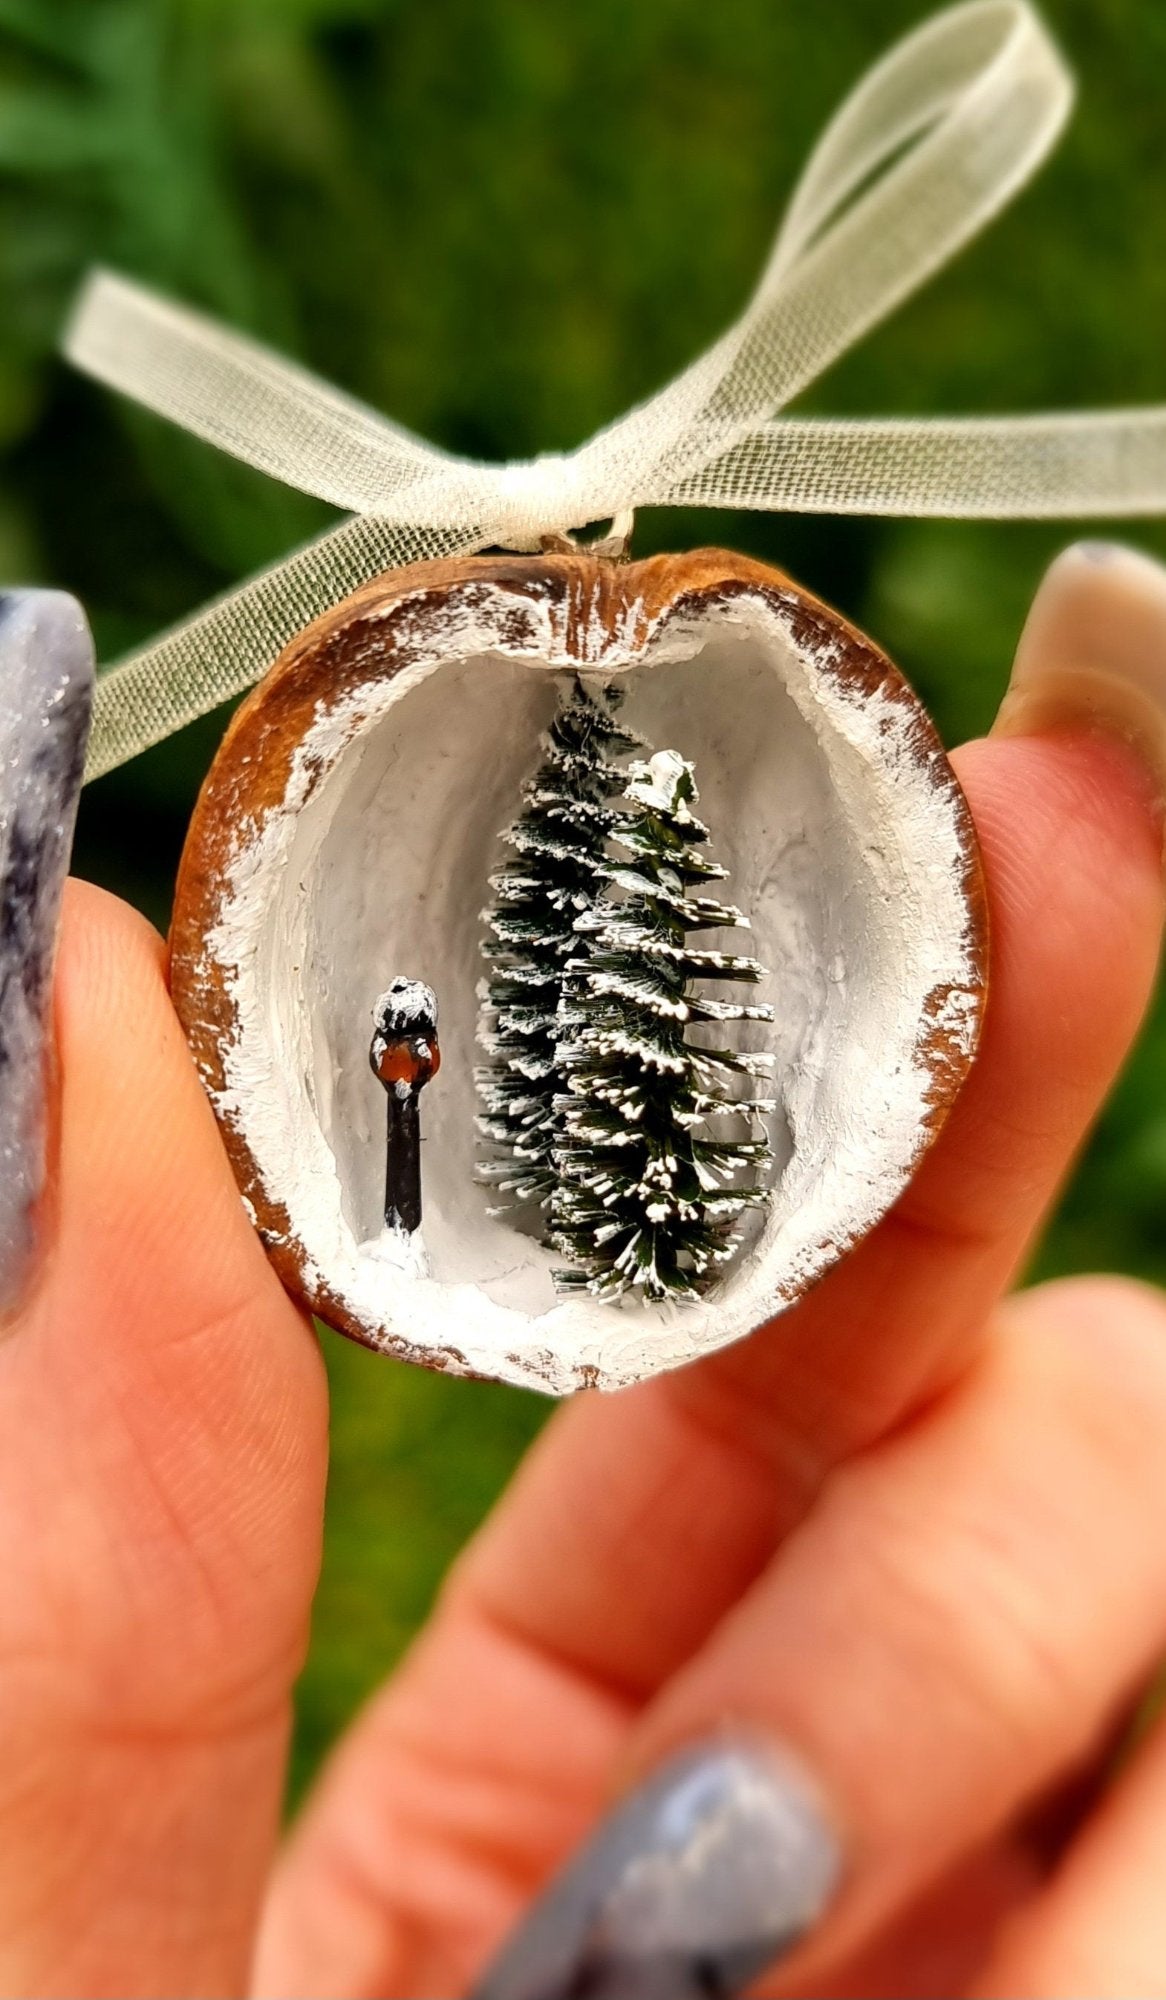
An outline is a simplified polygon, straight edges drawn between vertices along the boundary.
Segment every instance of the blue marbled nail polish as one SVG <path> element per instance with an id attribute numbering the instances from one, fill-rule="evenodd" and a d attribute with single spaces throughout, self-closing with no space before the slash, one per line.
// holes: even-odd
<path id="1" fill-rule="evenodd" d="M 738 1994 L 768 1965 L 798 1942 L 826 1909 L 841 1876 L 841 1849 L 809 1781 L 793 1760 L 752 1742 L 703 1744 L 674 1758 L 616 1809 L 530 1913 L 476 1990 L 472 2000 L 685 2000 Z"/>
<path id="2" fill-rule="evenodd" d="M 23 1288 L 33 1247 L 35 1212 L 44 1177 L 45 1053 L 50 982 L 57 923 L 82 778 L 94 683 L 93 647 L 84 616 L 75 600 L 56 591 L 29 590 L 0 593 L 0 1314 L 12 1308 Z"/>

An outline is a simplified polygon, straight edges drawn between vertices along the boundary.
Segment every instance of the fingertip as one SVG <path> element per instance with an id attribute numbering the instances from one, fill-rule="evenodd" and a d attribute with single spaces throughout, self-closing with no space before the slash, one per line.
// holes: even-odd
<path id="1" fill-rule="evenodd" d="M 991 945 L 988 1001 L 978 1057 L 946 1128 L 900 1204 L 899 1214 L 1014 1243 L 1017 1255 L 1099 1108 L 1138 1031 L 1153 989 L 1163 924 L 1164 890 L 1157 797 L 1134 748 L 1111 735 L 1073 726 L 1028 736 L 995 736 L 966 745 L 953 758 L 975 820 L 983 857 Z"/>
<path id="2" fill-rule="evenodd" d="M 53 1016 L 57 1085 L 87 1090 L 113 1062 L 119 1064 L 132 1021 L 138 1047 L 168 1030 L 168 1005 L 164 980 L 165 947 L 159 934 L 143 915 L 109 892 L 92 883 L 71 877 L 66 884 L 61 914 L 53 992 Z"/>
<path id="3" fill-rule="evenodd" d="M 119 964 L 118 986 L 139 967 L 146 973 L 162 975 L 167 951 L 162 936 L 148 918 L 124 900 L 95 883 L 73 876 L 66 881 L 62 906 L 56 985 L 58 1004 L 67 996 L 67 983 L 75 960 L 83 977 L 112 963 Z"/>
<path id="4" fill-rule="evenodd" d="M 243 1209 L 211 1109 L 204 1095 L 167 990 L 164 941 L 143 916 L 99 887 L 71 881 L 62 918 L 55 993 L 57 1132 L 52 1190 L 51 1262 L 68 1295 L 117 1302 L 110 1317 L 129 1326 L 157 1324 L 160 1296 L 172 1302 L 178 1321 L 214 1323 L 246 1298 L 259 1303 L 268 1291 L 291 1313 Z"/>
<path id="5" fill-rule="evenodd" d="M 1108 1396 L 1118 1402 L 1136 1426 L 1160 1437 L 1166 1429 L 1166 1298 L 1160 1288 L 1122 1273 L 1093 1273 L 1059 1278 L 1012 1294 L 1000 1311 L 1007 1340 L 1014 1343 L 1017 1335 L 1056 1357 L 1063 1369 L 1072 1369 L 1080 1385 L 1079 1403 L 1083 1421 L 1092 1418 Z"/>
<path id="6" fill-rule="evenodd" d="M 1162 824 L 1156 784 L 1136 748 L 1114 735 L 1068 726 L 1029 736 L 992 737 L 966 746 L 953 759 L 975 818 L 984 859 L 992 939 L 992 982 L 985 1039 L 1000 1041 L 1011 1027 L 1063 1047 L 1068 1067 L 1096 1092 L 1119 1062 L 1142 1017 L 1153 984 L 1159 951 L 1166 886 L 1162 867 Z"/>
<path id="7" fill-rule="evenodd" d="M 952 753 L 952 761 L 971 804 L 987 867 L 997 873 L 1014 865 L 1013 850 L 1030 860 L 1067 843 L 1067 858 L 1084 867 L 1115 850 L 1162 893 L 1162 802 L 1157 779 L 1136 747 L 1119 735 L 1067 719 L 1030 734 L 995 734 L 969 743 Z"/>
<path id="8" fill-rule="evenodd" d="M 82 1173 L 89 1182 L 109 1187 L 108 1170 L 117 1182 L 129 1166 L 132 1146 L 152 1148 L 154 1135 L 167 1141 L 167 1161 L 181 1126 L 181 1143 L 197 1150 L 192 1165 L 197 1174 L 209 1154 L 210 1117 L 164 982 L 165 948 L 156 931 L 141 914 L 94 884 L 72 881 L 63 913 L 56 979 L 57 1054 L 62 1105 L 61 1177 L 65 1182 Z"/>
<path id="9" fill-rule="evenodd" d="M 1143 551 L 1114 542 L 1086 541 L 1069 546 L 1051 563 L 1036 593 L 1019 642 L 1008 689 L 993 733 L 1031 735 L 1071 726 L 1110 735 L 1131 744 L 1157 794 L 1166 793 L 1166 567 Z"/>

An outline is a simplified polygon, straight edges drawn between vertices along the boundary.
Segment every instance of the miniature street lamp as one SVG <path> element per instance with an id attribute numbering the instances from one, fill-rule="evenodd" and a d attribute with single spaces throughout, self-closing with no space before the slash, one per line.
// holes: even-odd
<path id="1" fill-rule="evenodd" d="M 419 1228 L 422 1211 L 421 1194 L 419 1092 L 441 1066 L 437 1034 L 437 1000 L 431 988 L 418 981 L 397 977 L 377 1001 L 374 1010 L 375 1027 L 370 1050 L 370 1065 L 386 1090 L 388 1098 L 385 1223 L 389 1230 L 411 1234 Z"/>

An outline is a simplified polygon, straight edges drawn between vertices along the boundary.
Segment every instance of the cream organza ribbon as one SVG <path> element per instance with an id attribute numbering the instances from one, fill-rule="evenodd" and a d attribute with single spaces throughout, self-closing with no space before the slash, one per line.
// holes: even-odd
<path id="1" fill-rule="evenodd" d="M 976 420 L 796 420 L 775 414 L 958 250 L 1020 189 L 1052 146 L 1069 111 L 1073 86 L 1058 51 L 1026 0 L 969 0 L 924 22 L 867 74 L 825 130 L 796 188 L 759 286 L 739 320 L 674 381 L 571 453 L 497 465 L 451 456 L 250 341 L 107 272 L 89 279 L 66 339 L 66 354 L 88 373 L 287 484 L 353 511 L 344 523 L 104 673 L 99 684 L 88 776 L 105 772 L 257 680 L 298 630 L 371 576 L 412 561 L 499 546 L 517 550 L 651 504 L 917 516 L 1010 517 L 1140 514 L 1166 508 L 1166 407 Z"/>

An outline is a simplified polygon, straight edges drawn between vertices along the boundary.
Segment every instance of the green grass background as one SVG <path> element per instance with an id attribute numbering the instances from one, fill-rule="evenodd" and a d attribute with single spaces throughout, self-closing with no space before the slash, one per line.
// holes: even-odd
<path id="1" fill-rule="evenodd" d="M 677 370 L 737 312 L 763 260 L 782 201 L 822 120 L 865 65 L 924 11 L 915 0 L 587 0 L 0 0 L 0 579 L 60 583 L 82 596 L 107 658 L 324 524 L 326 510 L 243 470 L 66 372 L 53 349 L 78 276 L 93 260 L 111 263 L 250 328 L 444 446 L 499 458 L 570 446 Z M 1158 0 L 1049 0 L 1047 12 L 1079 75 L 1081 107 L 1052 165 L 992 231 L 802 400 L 805 410 L 953 413 L 1166 398 L 1166 151 L 1162 148 L 1166 10 Z M 297 1782 L 409 1639 L 450 1556 L 488 1505 L 545 1412 L 536 1398 L 411 1372 L 324 1336 L 334 1388 L 336 1437 L 323 1582 L 300 1706 Z M 779 561 L 873 632 L 916 680 L 950 742 L 982 728 L 993 713 L 1025 606 L 1046 560 L 1073 533 L 1107 533 L 1104 522 L 1071 527 L 848 522 L 652 513 L 638 523 L 638 551 L 720 541 Z M 1099 1265 L 1166 1277 L 1166 1013 L 1157 1012 L 1087 1152 L 1039 1258 L 1044 1272 Z M 77 866 L 165 922 L 173 872 L 192 798 L 223 722 L 217 716 L 90 788 L 82 806 Z M 1133 538 L 1166 553 L 1162 526 L 1148 523 Z"/>

